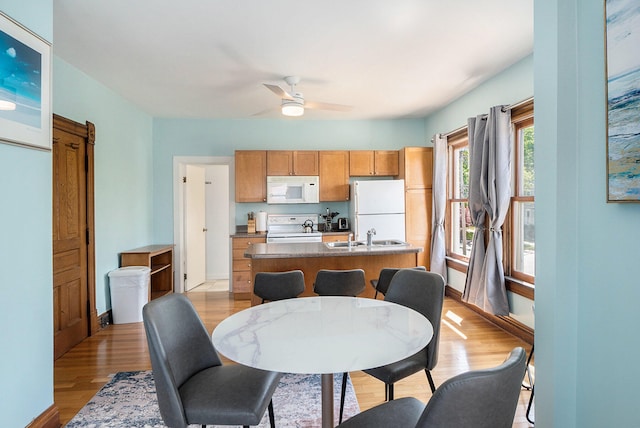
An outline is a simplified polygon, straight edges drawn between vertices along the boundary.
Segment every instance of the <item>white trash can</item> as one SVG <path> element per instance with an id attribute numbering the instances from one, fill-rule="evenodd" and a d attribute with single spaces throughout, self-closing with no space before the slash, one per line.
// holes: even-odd
<path id="1" fill-rule="evenodd" d="M 143 266 L 130 266 L 126 267 L 121 267 L 108 273 L 109 279 L 112 315 L 114 324 L 121 324 L 138 322 L 142 322 L 142 308 L 148 302 L 150 275 L 150 268 Z"/>

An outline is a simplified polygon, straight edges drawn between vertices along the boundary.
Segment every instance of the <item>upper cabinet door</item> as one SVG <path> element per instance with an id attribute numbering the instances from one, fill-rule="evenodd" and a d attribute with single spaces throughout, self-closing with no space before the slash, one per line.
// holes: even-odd
<path id="1" fill-rule="evenodd" d="M 397 176 L 399 172 L 399 156 L 397 150 L 358 150 L 354 151 L 350 151 L 350 176 Z"/>
<path id="2" fill-rule="evenodd" d="M 431 188 L 433 176 L 432 162 L 433 156 L 433 148 L 429 147 L 405 147 L 400 152 L 400 169 L 399 178 L 404 179 L 406 188 Z"/>
<path id="3" fill-rule="evenodd" d="M 293 151 L 283 151 L 269 150 L 267 153 L 267 175 L 272 176 L 285 176 L 293 174 Z"/>
<path id="4" fill-rule="evenodd" d="M 319 166 L 318 151 L 293 151 L 293 175 L 314 176 L 319 175 Z"/>
<path id="5" fill-rule="evenodd" d="M 399 171 L 399 158 L 397 150 L 374 151 L 375 175 L 382 176 L 394 176 L 398 175 Z"/>
<path id="6" fill-rule="evenodd" d="M 319 151 L 320 185 L 320 201 L 345 201 L 349 200 L 349 151 L 323 151 Z"/>
<path id="7" fill-rule="evenodd" d="M 267 153 L 267 175 L 272 176 L 286 176 L 291 175 L 302 176 L 313 175 L 311 176 L 319 175 L 318 158 L 318 151 L 289 151 L 269 150 Z"/>
<path id="8" fill-rule="evenodd" d="M 244 151 L 235 151 L 235 189 L 236 193 L 235 202 L 266 202 L 266 179 L 267 151 L 261 150 L 248 150 Z"/>
<path id="9" fill-rule="evenodd" d="M 349 170 L 351 176 L 365 176 L 374 175 L 375 170 L 374 167 L 374 152 L 371 150 L 359 150 L 355 151 L 349 151 Z"/>

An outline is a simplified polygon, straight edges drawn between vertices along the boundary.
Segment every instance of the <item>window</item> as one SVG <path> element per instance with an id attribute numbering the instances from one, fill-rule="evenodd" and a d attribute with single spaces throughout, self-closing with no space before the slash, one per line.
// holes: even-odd
<path id="1" fill-rule="evenodd" d="M 511 112 L 513 134 L 512 167 L 512 193 L 509 210 L 505 219 L 503 241 L 505 275 L 533 285 L 535 277 L 535 212 L 534 133 L 533 100 L 513 108 Z M 447 257 L 465 262 L 469 260 L 474 230 L 468 206 L 469 176 L 469 157 L 467 127 L 464 127 L 447 136 L 448 158 L 447 199 Z"/>
<path id="2" fill-rule="evenodd" d="M 513 194 L 507 219 L 508 231 L 505 246 L 505 253 L 509 258 L 506 268 L 505 273 L 510 276 L 533 284 L 535 275 L 535 198 L 534 145 L 534 123 L 532 106 L 525 105 L 522 109 L 512 111 L 512 119 L 514 134 L 513 186 L 512 184 Z"/>
<path id="3" fill-rule="evenodd" d="M 451 226 L 448 229 L 448 256 L 468 261 L 469 254 L 470 256 L 473 235 L 475 228 L 471 223 L 471 218 L 468 205 L 469 185 L 469 160 L 468 139 L 466 130 L 448 137 L 448 171 L 450 171 L 448 182 L 448 218 L 451 220 L 446 223 Z"/>

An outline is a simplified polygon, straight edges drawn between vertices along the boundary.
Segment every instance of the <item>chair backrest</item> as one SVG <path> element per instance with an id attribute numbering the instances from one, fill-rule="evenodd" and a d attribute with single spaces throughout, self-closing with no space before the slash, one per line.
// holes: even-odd
<path id="1" fill-rule="evenodd" d="M 209 334 L 189 299 L 181 294 L 171 294 L 152 300 L 143 307 L 143 320 L 147 339 L 160 412 L 165 424 L 172 427 L 187 427 L 187 422 L 178 389 L 182 384 L 194 374 L 209 367 L 221 365 L 222 363 L 213 345 Z"/>
<path id="2" fill-rule="evenodd" d="M 393 277 L 384 299 L 413 309 L 422 314 L 429 320 L 433 328 L 433 337 L 425 349 L 427 356 L 427 369 L 431 370 L 436 366 L 438 358 L 439 340 L 442 311 L 444 299 L 445 283 L 443 277 L 436 273 L 412 269 L 400 269 Z"/>
<path id="3" fill-rule="evenodd" d="M 387 293 L 390 284 L 393 277 L 401 268 L 385 268 L 381 269 L 376 287 L 375 286 L 376 290 L 384 295 Z M 410 269 L 425 271 L 427 269 L 423 266 L 418 266 Z"/>
<path id="4" fill-rule="evenodd" d="M 256 273 L 254 281 L 254 294 L 266 301 L 273 301 L 294 298 L 301 294 L 305 290 L 304 275 L 301 270 L 295 270 L 283 272 L 262 272 Z"/>
<path id="5" fill-rule="evenodd" d="M 364 270 L 360 269 L 340 270 L 332 270 L 322 269 L 317 272 L 314 285 L 314 292 L 319 295 L 324 296 L 356 296 L 362 292 L 365 288 L 365 277 Z"/>
<path id="6" fill-rule="evenodd" d="M 481 370 L 470 371 L 454 377 L 446 381 L 438 388 L 429 401 L 415 428 L 439 427 L 454 428 L 508 428 L 512 427 L 526 365 L 526 354 L 523 348 L 517 347 L 512 350 L 506 361 L 497 367 Z"/>

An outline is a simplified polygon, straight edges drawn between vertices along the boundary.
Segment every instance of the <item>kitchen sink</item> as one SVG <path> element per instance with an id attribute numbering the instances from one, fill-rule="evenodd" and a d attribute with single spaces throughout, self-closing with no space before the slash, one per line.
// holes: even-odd
<path id="1" fill-rule="evenodd" d="M 372 246 L 380 247 L 381 246 L 399 246 L 408 245 L 408 243 L 400 240 L 372 240 Z M 350 243 L 343 241 L 339 241 L 337 242 L 328 242 L 324 244 L 330 248 L 348 248 Z M 351 241 L 351 247 L 357 247 L 366 246 L 366 242 L 358 241 Z"/>
<path id="2" fill-rule="evenodd" d="M 373 246 L 397 246 L 408 245 L 408 243 L 400 240 L 373 240 L 372 243 Z"/>
<path id="3" fill-rule="evenodd" d="M 349 246 L 349 242 L 343 241 L 339 241 L 335 242 L 326 242 L 325 245 L 330 248 L 348 248 Z M 366 243 L 358 241 L 352 241 L 351 243 L 351 247 L 363 246 L 367 244 Z"/>

